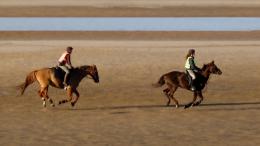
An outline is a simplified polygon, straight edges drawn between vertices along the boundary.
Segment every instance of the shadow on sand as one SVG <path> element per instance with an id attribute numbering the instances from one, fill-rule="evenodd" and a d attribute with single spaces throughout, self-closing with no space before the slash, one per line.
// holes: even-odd
<path id="1" fill-rule="evenodd" d="M 260 102 L 239 102 L 235 103 L 209 103 L 198 105 L 200 106 L 192 107 L 185 110 L 194 110 L 211 111 L 226 110 L 230 111 L 235 110 L 260 110 Z M 158 105 L 135 105 L 131 106 L 125 105 L 127 106 L 115 106 L 101 107 L 85 108 L 81 108 L 63 109 L 58 109 L 61 110 L 78 110 L 93 111 L 97 111 L 102 110 L 100 111 L 107 110 L 118 110 L 137 109 L 155 109 L 170 108 L 175 109 L 175 106 L 171 105 L 172 106 Z M 179 109 L 180 108 L 184 109 L 184 105 L 180 105 Z M 114 114 L 119 113 L 117 114 L 123 113 L 127 113 L 125 112 L 117 112 Z"/>

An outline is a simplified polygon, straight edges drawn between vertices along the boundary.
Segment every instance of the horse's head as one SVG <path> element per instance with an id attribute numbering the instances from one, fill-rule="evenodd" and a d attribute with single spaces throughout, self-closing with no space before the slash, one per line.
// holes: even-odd
<path id="1" fill-rule="evenodd" d="M 91 65 L 93 66 L 82 66 L 81 69 L 82 69 L 88 74 L 86 75 L 90 75 L 92 79 L 93 79 L 95 83 L 99 83 L 99 76 L 98 71 L 96 65 Z"/>
<path id="2" fill-rule="evenodd" d="M 215 74 L 221 75 L 222 73 L 222 72 L 215 64 L 213 60 L 212 62 L 211 62 L 208 64 L 204 64 L 203 68 L 202 66 L 202 71 L 208 70 L 210 73 Z"/>
<path id="3" fill-rule="evenodd" d="M 96 65 L 91 65 L 93 66 L 90 66 L 89 74 L 90 73 L 89 75 L 91 76 L 95 83 L 99 83 L 99 76 L 98 71 Z"/>

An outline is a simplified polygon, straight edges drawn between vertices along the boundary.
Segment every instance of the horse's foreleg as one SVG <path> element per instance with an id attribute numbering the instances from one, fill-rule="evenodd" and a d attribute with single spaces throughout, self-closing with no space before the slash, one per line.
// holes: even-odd
<path id="1" fill-rule="evenodd" d="M 76 94 L 76 98 L 71 102 L 71 106 L 74 107 L 80 96 L 79 92 L 77 90 L 78 89 L 76 89 L 72 91 Z"/>
<path id="2" fill-rule="evenodd" d="M 185 109 L 190 107 L 193 106 L 195 101 L 196 101 L 198 93 L 195 91 L 194 94 L 192 102 L 191 102 L 184 106 Z"/>
<path id="3" fill-rule="evenodd" d="M 46 96 L 46 97 L 53 108 L 54 106 L 55 108 L 55 105 L 52 99 L 47 95 Z"/>
<path id="4" fill-rule="evenodd" d="M 41 88 L 38 92 L 38 93 L 41 98 L 43 103 L 42 102 L 43 107 L 46 107 L 46 101 L 47 97 L 46 99 L 45 93 L 46 87 L 41 87 Z"/>
<path id="5" fill-rule="evenodd" d="M 195 103 L 194 102 L 194 106 L 199 106 L 197 105 L 201 104 L 201 102 L 202 102 L 204 98 L 201 91 L 199 91 L 198 94 L 200 98 L 200 100 Z"/>
<path id="6" fill-rule="evenodd" d="M 62 104 L 69 102 L 73 101 L 72 100 L 72 89 L 73 88 L 69 87 L 67 89 L 67 95 L 68 99 L 66 99 L 59 101 L 59 105 Z"/>
<path id="7" fill-rule="evenodd" d="M 52 107 L 56 106 L 55 105 L 53 101 L 48 95 L 48 86 L 47 86 L 44 91 L 44 92 L 43 96 L 46 97 L 44 98 L 48 100 Z"/>
<path id="8" fill-rule="evenodd" d="M 69 100 L 66 99 L 59 101 L 58 105 L 59 103 L 59 105 L 69 102 L 67 101 Z"/>

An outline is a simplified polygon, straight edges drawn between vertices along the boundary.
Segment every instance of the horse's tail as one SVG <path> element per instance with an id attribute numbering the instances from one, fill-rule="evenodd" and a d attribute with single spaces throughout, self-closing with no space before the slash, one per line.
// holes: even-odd
<path id="1" fill-rule="evenodd" d="M 36 80 L 36 72 L 38 71 L 33 71 L 31 72 L 27 75 L 27 76 L 25 80 L 26 81 L 17 87 L 21 90 L 21 95 L 23 95 L 25 91 L 26 88 Z"/>
<path id="2" fill-rule="evenodd" d="M 164 75 L 162 75 L 158 81 L 158 82 L 151 85 L 154 87 L 160 87 L 164 85 L 165 84 Z"/>

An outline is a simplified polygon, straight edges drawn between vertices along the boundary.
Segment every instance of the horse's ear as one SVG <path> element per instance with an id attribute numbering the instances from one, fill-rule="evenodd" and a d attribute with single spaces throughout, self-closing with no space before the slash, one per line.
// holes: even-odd
<path id="1" fill-rule="evenodd" d="M 213 64 L 214 64 L 214 60 L 210 63 Z"/>

